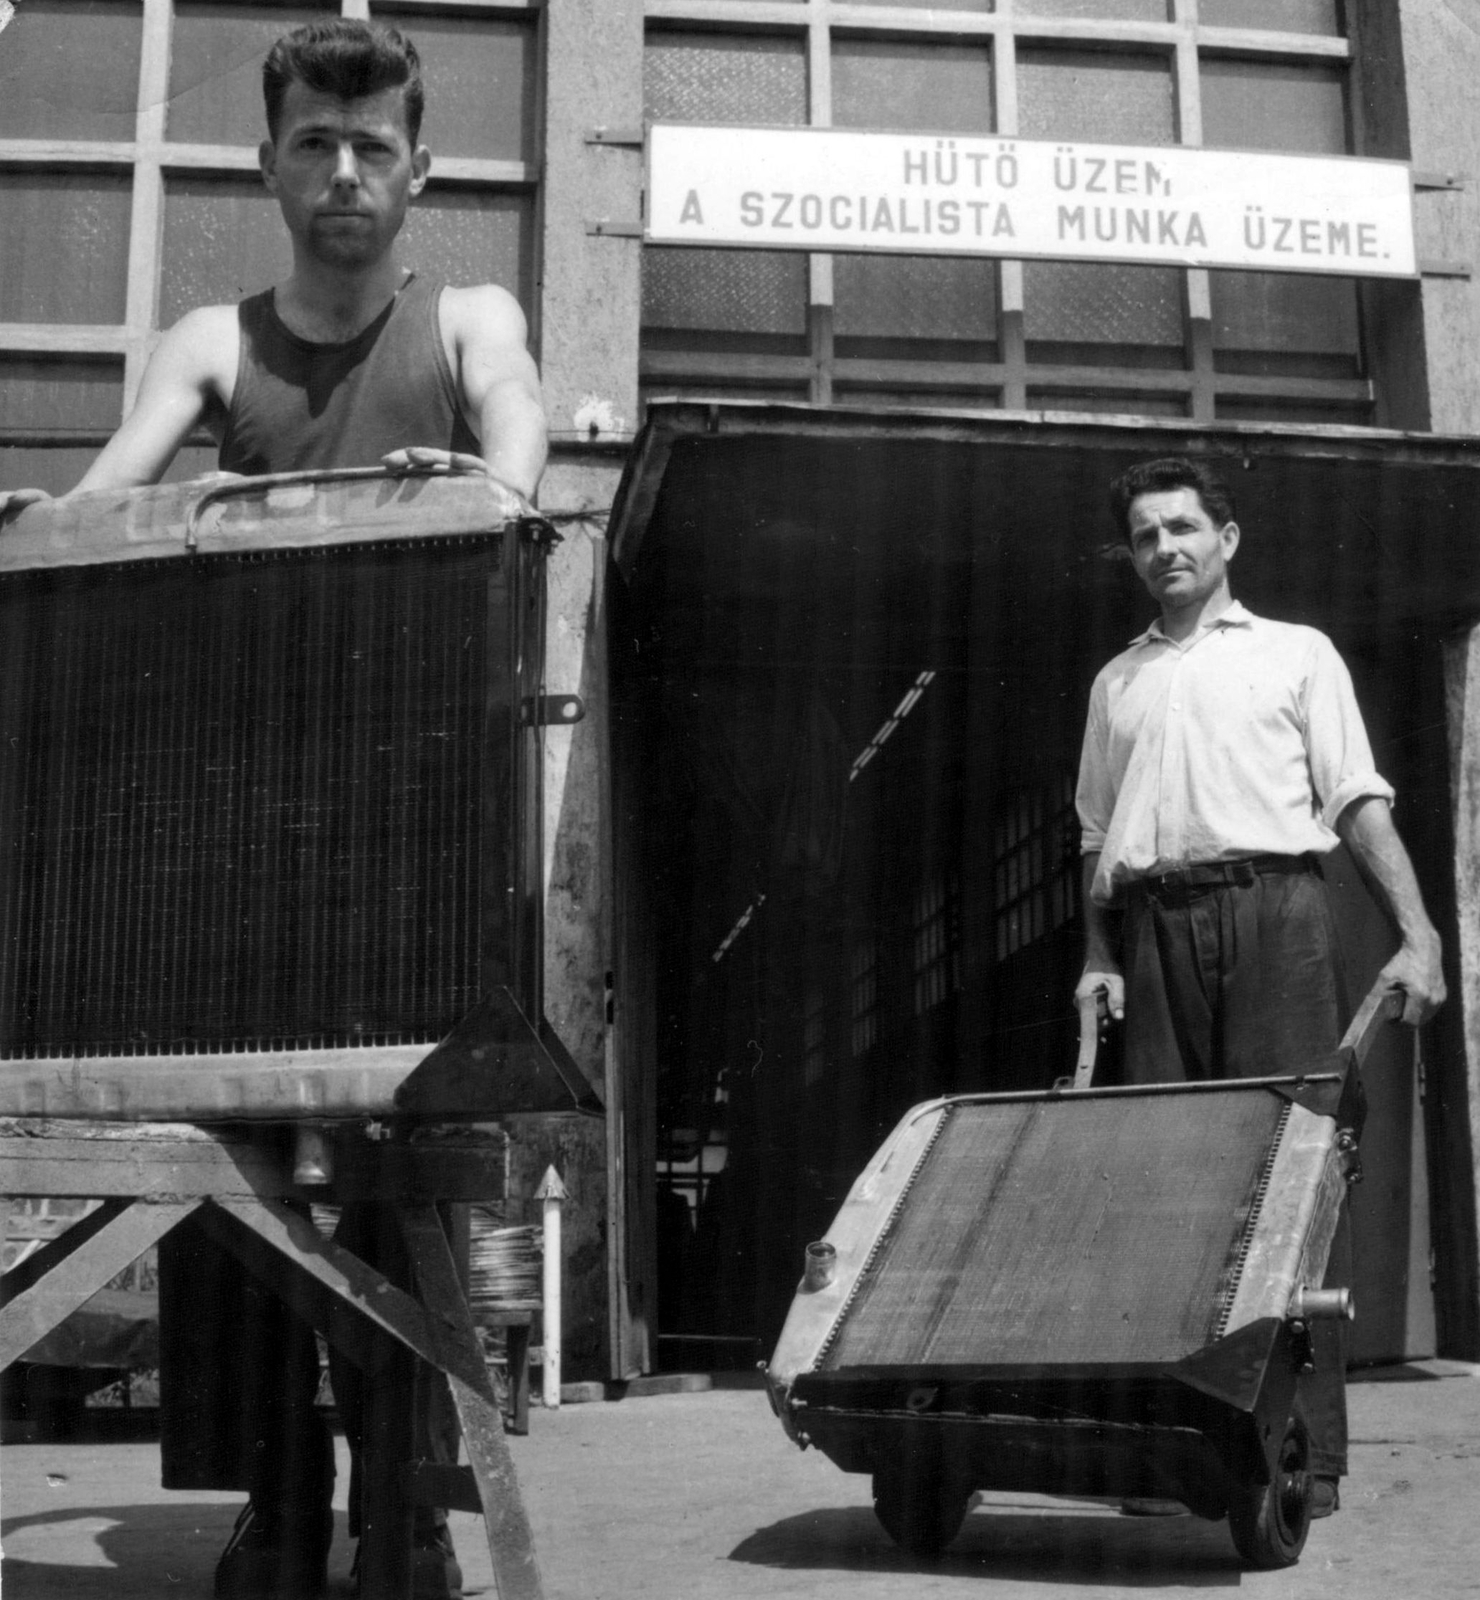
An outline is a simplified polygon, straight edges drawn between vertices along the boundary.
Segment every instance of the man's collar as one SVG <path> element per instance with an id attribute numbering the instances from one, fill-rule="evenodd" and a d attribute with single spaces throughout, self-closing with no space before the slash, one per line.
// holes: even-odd
<path id="1" fill-rule="evenodd" d="M 1192 637 L 1215 628 L 1237 626 L 1252 626 L 1256 619 L 1241 602 L 1235 600 L 1211 622 L 1200 627 Z M 1132 648 L 1155 641 L 1172 642 L 1164 633 L 1160 617 L 1144 631 L 1129 642 Z"/>

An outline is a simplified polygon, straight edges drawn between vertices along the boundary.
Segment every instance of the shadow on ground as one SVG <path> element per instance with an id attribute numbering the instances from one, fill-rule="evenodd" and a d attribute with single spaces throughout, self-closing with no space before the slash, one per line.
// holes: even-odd
<path id="1" fill-rule="evenodd" d="M 215 1565 L 233 1529 L 238 1507 L 219 1502 L 186 1502 L 67 1508 L 4 1519 L 0 1526 L 5 1555 L 0 1574 L 5 1600 L 162 1600 L 173 1594 L 195 1597 L 211 1593 Z M 347 1569 L 351 1551 L 344 1514 L 336 1512 L 335 1546 L 330 1565 L 330 1597 L 349 1595 Z"/>
<path id="2" fill-rule="evenodd" d="M 1103 1509 L 1058 1512 L 1008 1506 L 975 1509 L 943 1557 L 924 1565 L 896 1548 L 867 1507 L 825 1508 L 789 1517 L 754 1532 L 730 1552 L 729 1560 L 789 1570 L 820 1569 L 862 1572 L 921 1571 L 972 1578 L 1098 1585 L 1110 1580 L 1123 1587 L 1239 1587 L 1244 1570 L 1232 1544 L 1226 1522 L 1213 1523 L 1190 1516 L 1162 1519 L 1126 1518 Z"/>

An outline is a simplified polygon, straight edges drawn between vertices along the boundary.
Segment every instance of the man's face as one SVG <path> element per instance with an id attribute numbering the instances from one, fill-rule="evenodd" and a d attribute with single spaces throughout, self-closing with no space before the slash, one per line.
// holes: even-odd
<path id="1" fill-rule="evenodd" d="M 1179 488 L 1140 495 L 1132 502 L 1128 517 L 1130 546 L 1134 567 L 1152 595 L 1166 609 L 1176 611 L 1200 603 L 1216 593 L 1227 577 L 1227 565 L 1237 547 L 1240 532 L 1233 521 L 1216 527 L 1195 489 Z"/>
<path id="2" fill-rule="evenodd" d="M 383 256 L 400 230 L 409 200 L 424 188 L 431 157 L 424 146 L 413 150 L 406 130 L 403 91 L 394 87 L 359 99 L 344 100 L 317 92 L 297 80 L 287 85 L 276 139 L 265 140 L 258 153 L 266 187 L 278 199 L 286 226 L 298 245 L 323 264 L 351 269 L 371 265 Z"/>

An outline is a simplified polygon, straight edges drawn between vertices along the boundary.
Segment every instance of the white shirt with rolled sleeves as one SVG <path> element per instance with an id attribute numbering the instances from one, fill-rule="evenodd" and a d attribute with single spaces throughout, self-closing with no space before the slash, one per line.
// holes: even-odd
<path id="1" fill-rule="evenodd" d="M 1165 636 L 1158 621 L 1101 670 L 1091 691 L 1076 798 L 1084 851 L 1101 853 L 1091 895 L 1099 904 L 1119 904 L 1128 883 L 1180 867 L 1268 854 L 1326 853 L 1338 844 L 1334 823 L 1346 806 L 1363 795 L 1392 800 L 1394 790 L 1377 774 L 1348 671 L 1328 637 L 1313 628 L 1261 619 L 1236 602 L 1180 646 Z"/>

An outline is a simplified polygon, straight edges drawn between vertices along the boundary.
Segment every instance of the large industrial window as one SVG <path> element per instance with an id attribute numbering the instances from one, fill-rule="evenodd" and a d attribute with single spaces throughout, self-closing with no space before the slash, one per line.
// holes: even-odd
<path id="1" fill-rule="evenodd" d="M 431 183 L 408 217 L 402 254 L 408 266 L 452 282 L 502 282 L 533 315 L 539 0 L 370 3 L 283 5 L 227 0 L 27 0 L 15 9 L 0 45 L 0 483 L 64 490 L 74 484 L 129 405 L 160 331 L 197 304 L 231 302 L 286 275 L 288 242 L 257 173 L 257 145 L 263 134 L 259 68 L 270 42 L 297 23 L 326 15 L 371 16 L 410 33 L 422 56 L 429 97 L 423 136 L 434 153 Z M 172 477 L 213 469 L 215 451 L 202 435 L 182 452 Z"/>
<path id="2" fill-rule="evenodd" d="M 643 267 L 642 381 L 647 394 L 710 394 L 809 401 L 1026 408 L 1184 417 L 1370 423 L 1373 387 L 1364 365 L 1356 284 L 1347 279 L 1091 264 L 691 250 L 648 248 Z M 857 127 L 1328 153 L 1354 150 L 1347 90 L 1353 53 L 1338 0 L 964 0 L 926 5 L 863 0 L 647 0 L 646 114 L 654 120 Z"/>

